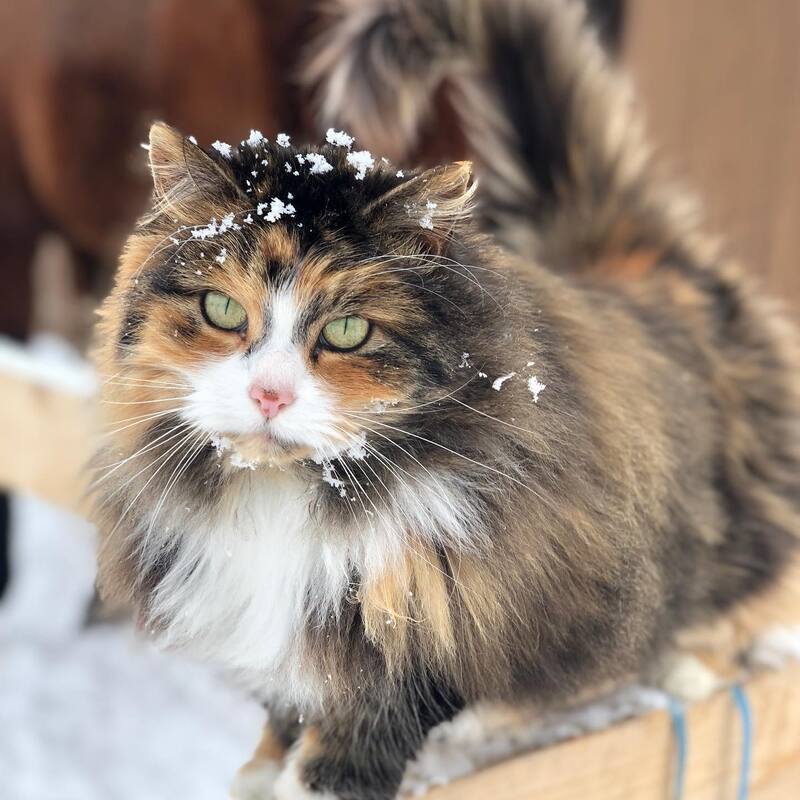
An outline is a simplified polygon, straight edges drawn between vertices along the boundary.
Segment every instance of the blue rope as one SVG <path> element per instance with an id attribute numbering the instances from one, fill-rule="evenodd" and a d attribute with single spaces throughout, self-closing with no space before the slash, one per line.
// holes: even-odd
<path id="1" fill-rule="evenodd" d="M 669 707 L 676 750 L 676 762 L 672 798 L 676 800 L 682 800 L 684 793 L 687 753 L 688 747 L 688 734 L 684 709 L 682 704 L 674 699 L 670 699 Z"/>
<path id="2" fill-rule="evenodd" d="M 746 693 L 743 687 L 738 683 L 731 686 L 731 694 L 741 718 L 742 730 L 742 741 L 740 775 L 737 796 L 737 800 L 748 800 L 749 792 L 753 734 L 753 725 L 751 707 Z"/>

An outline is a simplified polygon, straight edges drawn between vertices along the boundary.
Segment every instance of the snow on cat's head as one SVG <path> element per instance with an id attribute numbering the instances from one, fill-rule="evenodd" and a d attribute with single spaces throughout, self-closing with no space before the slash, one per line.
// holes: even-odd
<path id="1" fill-rule="evenodd" d="M 111 379 L 104 386 L 120 455 L 147 447 L 170 463 L 169 448 L 192 449 L 187 461 L 213 454 L 218 469 L 252 468 L 362 456 L 373 414 L 426 399 L 447 383 L 461 347 L 442 329 L 442 304 L 453 301 L 452 283 L 459 284 L 436 260 L 470 202 L 469 167 L 463 164 L 407 175 L 355 147 L 350 136 L 331 130 L 321 147 L 294 148 L 284 133 L 271 142 L 256 130 L 236 148 L 218 141 L 207 151 L 164 124 L 153 125 L 149 153 L 155 188 L 153 208 L 130 238 L 123 256 L 115 290 L 103 311 L 101 365 Z"/>

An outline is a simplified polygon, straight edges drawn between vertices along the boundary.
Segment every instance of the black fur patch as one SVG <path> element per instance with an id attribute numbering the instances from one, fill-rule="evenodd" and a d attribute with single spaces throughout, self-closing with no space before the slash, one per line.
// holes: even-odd
<path id="1" fill-rule="evenodd" d="M 118 342 L 123 348 L 135 344 L 138 340 L 141 327 L 144 323 L 147 317 L 134 307 L 128 313 L 124 319 L 119 333 Z"/>

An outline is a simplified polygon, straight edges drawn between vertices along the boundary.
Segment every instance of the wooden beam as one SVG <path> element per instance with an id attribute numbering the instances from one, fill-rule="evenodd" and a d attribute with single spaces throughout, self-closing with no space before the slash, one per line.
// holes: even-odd
<path id="1" fill-rule="evenodd" d="M 505 761 L 428 793 L 425 800 L 529 800 L 534 797 L 555 800 L 662 800 L 669 797 L 673 771 L 674 748 L 669 713 L 654 712 L 603 731 Z M 746 684 L 754 721 L 751 800 L 785 800 L 800 796 L 800 666 L 785 671 L 760 675 Z M 689 739 L 684 800 L 718 800 L 735 797 L 740 767 L 741 723 L 729 693 L 723 692 L 688 709 L 687 718 Z"/>
<path id="2" fill-rule="evenodd" d="M 85 513 L 86 465 L 91 453 L 93 400 L 33 382 L 25 378 L 0 372 L 0 432 L 0 487 L 36 496 L 76 513 Z"/>

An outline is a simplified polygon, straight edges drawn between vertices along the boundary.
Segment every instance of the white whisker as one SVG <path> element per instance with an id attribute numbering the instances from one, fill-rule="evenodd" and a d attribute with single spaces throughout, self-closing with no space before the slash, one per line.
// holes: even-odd
<path id="1" fill-rule="evenodd" d="M 116 462 L 106 465 L 92 468 L 96 471 L 103 470 L 107 470 L 102 476 L 92 482 L 89 488 L 93 490 L 113 474 L 121 467 L 130 461 L 173 439 L 182 433 L 189 423 L 184 422 L 174 426 L 154 439 L 132 454 Z"/>
<path id="2" fill-rule="evenodd" d="M 409 431 L 374 420 L 367 420 L 373 423 L 430 444 L 450 453 L 455 456 L 507 479 L 533 493 L 538 497 L 539 495 L 536 491 L 518 479 L 500 470 L 471 458 L 440 443 Z"/>

